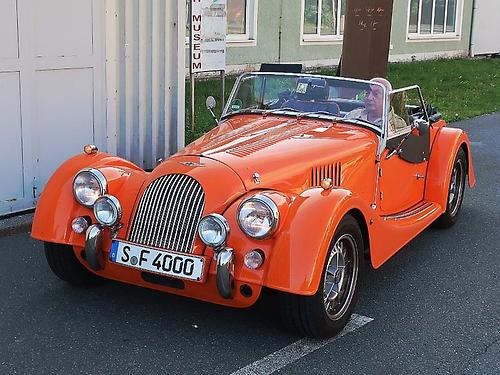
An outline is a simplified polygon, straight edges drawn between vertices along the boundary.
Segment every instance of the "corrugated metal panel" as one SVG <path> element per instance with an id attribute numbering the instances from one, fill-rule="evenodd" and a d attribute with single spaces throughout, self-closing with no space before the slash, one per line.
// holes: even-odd
<path id="1" fill-rule="evenodd" d="M 184 146 L 184 107 L 185 1 L 155 0 L 108 0 L 106 5 L 107 9 L 107 47 L 108 139 L 108 151 L 117 154 L 145 168 L 154 168 L 157 159 L 166 157 Z"/>

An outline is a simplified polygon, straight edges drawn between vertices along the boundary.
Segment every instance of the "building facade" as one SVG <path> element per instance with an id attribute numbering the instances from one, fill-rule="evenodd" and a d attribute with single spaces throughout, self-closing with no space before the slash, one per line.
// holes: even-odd
<path id="1" fill-rule="evenodd" d="M 347 0 L 228 0 L 228 69 L 235 71 L 251 69 L 263 62 L 300 63 L 307 67 L 328 66 L 337 65 L 341 56 L 343 33 Z M 446 57 L 467 56 L 470 50 L 473 7 L 474 0 L 394 0 L 390 52 L 390 61 L 407 61 Z M 481 0 L 488 2 L 497 0 Z"/>

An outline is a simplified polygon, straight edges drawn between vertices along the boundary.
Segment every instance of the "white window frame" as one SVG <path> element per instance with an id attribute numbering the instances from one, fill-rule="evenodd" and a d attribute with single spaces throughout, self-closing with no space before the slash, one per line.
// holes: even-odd
<path id="1" fill-rule="evenodd" d="M 246 30 L 245 34 L 226 34 L 226 45 L 232 47 L 240 47 L 257 46 L 257 36 L 258 4 L 258 0 L 247 0 L 246 7 Z M 186 47 L 189 47 L 190 39 L 189 41 L 189 36 L 185 36 L 185 41 Z"/>
<path id="2" fill-rule="evenodd" d="M 245 25 L 246 27 L 245 34 L 227 34 L 226 41 L 229 46 L 255 46 L 257 41 L 257 30 L 258 8 L 258 0 L 247 0 L 246 7 L 246 20 Z"/>
<path id="3" fill-rule="evenodd" d="M 305 0 L 301 0 L 301 18 L 300 25 L 301 43 L 302 45 L 313 44 L 322 44 L 326 43 L 330 44 L 337 43 L 341 43 L 343 39 L 343 34 L 341 34 L 341 24 L 340 20 L 342 8 L 342 1 L 338 0 L 340 5 L 337 10 L 337 26 L 336 35 L 321 35 L 321 23 L 320 23 L 322 16 L 322 4 L 323 0 L 318 0 L 318 10 L 317 21 L 318 29 L 316 34 L 304 34 L 305 6 Z"/>
<path id="4" fill-rule="evenodd" d="M 430 34 L 420 34 L 421 25 L 422 9 L 423 0 L 419 0 L 419 9 L 417 25 L 417 33 L 410 33 L 410 22 L 411 0 L 408 0 L 407 19 L 407 41 L 428 41 L 451 40 L 460 40 L 462 36 L 463 10 L 464 0 L 457 0 L 455 27 L 455 32 L 446 32 L 446 26 L 448 11 L 448 0 L 446 0 L 445 6 L 444 25 L 444 32 L 442 33 L 438 32 L 434 33 L 435 10 L 436 4 L 436 0 L 433 0 L 431 23 L 431 30 Z"/>

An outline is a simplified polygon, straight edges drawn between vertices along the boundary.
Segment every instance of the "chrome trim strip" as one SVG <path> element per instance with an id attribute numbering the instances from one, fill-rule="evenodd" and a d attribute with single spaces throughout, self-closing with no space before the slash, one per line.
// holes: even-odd
<path id="1" fill-rule="evenodd" d="M 103 227 L 98 224 L 94 224 L 87 229 L 86 234 L 86 240 L 84 250 L 86 260 L 91 268 L 96 271 L 105 269 L 99 260 L 102 250 L 102 239 Z"/>
<path id="2" fill-rule="evenodd" d="M 216 282 L 219 293 L 223 298 L 228 299 L 232 299 L 234 292 L 234 256 L 233 249 L 229 248 L 225 248 L 225 249 L 218 253 L 217 252 L 216 259 L 217 263 L 216 268 Z"/>
<path id="3" fill-rule="evenodd" d="M 434 206 L 434 203 L 430 202 L 422 202 L 422 203 L 415 207 L 406 211 L 401 212 L 396 214 L 384 216 L 384 220 L 398 220 L 406 218 L 417 215 L 421 213 Z"/>

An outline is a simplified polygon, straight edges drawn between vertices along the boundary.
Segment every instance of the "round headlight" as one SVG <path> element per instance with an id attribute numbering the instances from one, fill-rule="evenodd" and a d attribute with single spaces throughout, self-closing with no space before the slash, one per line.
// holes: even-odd
<path id="1" fill-rule="evenodd" d="M 201 219 L 198 229 L 198 233 L 202 241 L 208 246 L 216 248 L 222 246 L 226 241 L 230 231 L 228 222 L 222 215 L 216 214 L 210 214 Z"/>
<path id="2" fill-rule="evenodd" d="M 98 198 L 107 193 L 107 182 L 105 177 L 98 169 L 86 169 L 79 172 L 75 177 L 73 183 L 73 190 L 75 198 L 79 203 L 87 207 L 92 207 Z"/>
<path id="3" fill-rule="evenodd" d="M 278 225 L 279 217 L 279 211 L 275 202 L 270 198 L 264 195 L 259 194 L 251 197 L 242 202 L 238 211 L 238 222 L 242 230 L 250 237 L 258 239 L 263 239 L 271 235 Z"/>
<path id="4" fill-rule="evenodd" d="M 105 226 L 113 226 L 120 220 L 121 216 L 121 206 L 117 198 L 113 196 L 108 195 L 104 195 L 96 200 L 94 207 L 94 214 L 97 221 L 101 224 Z"/>

